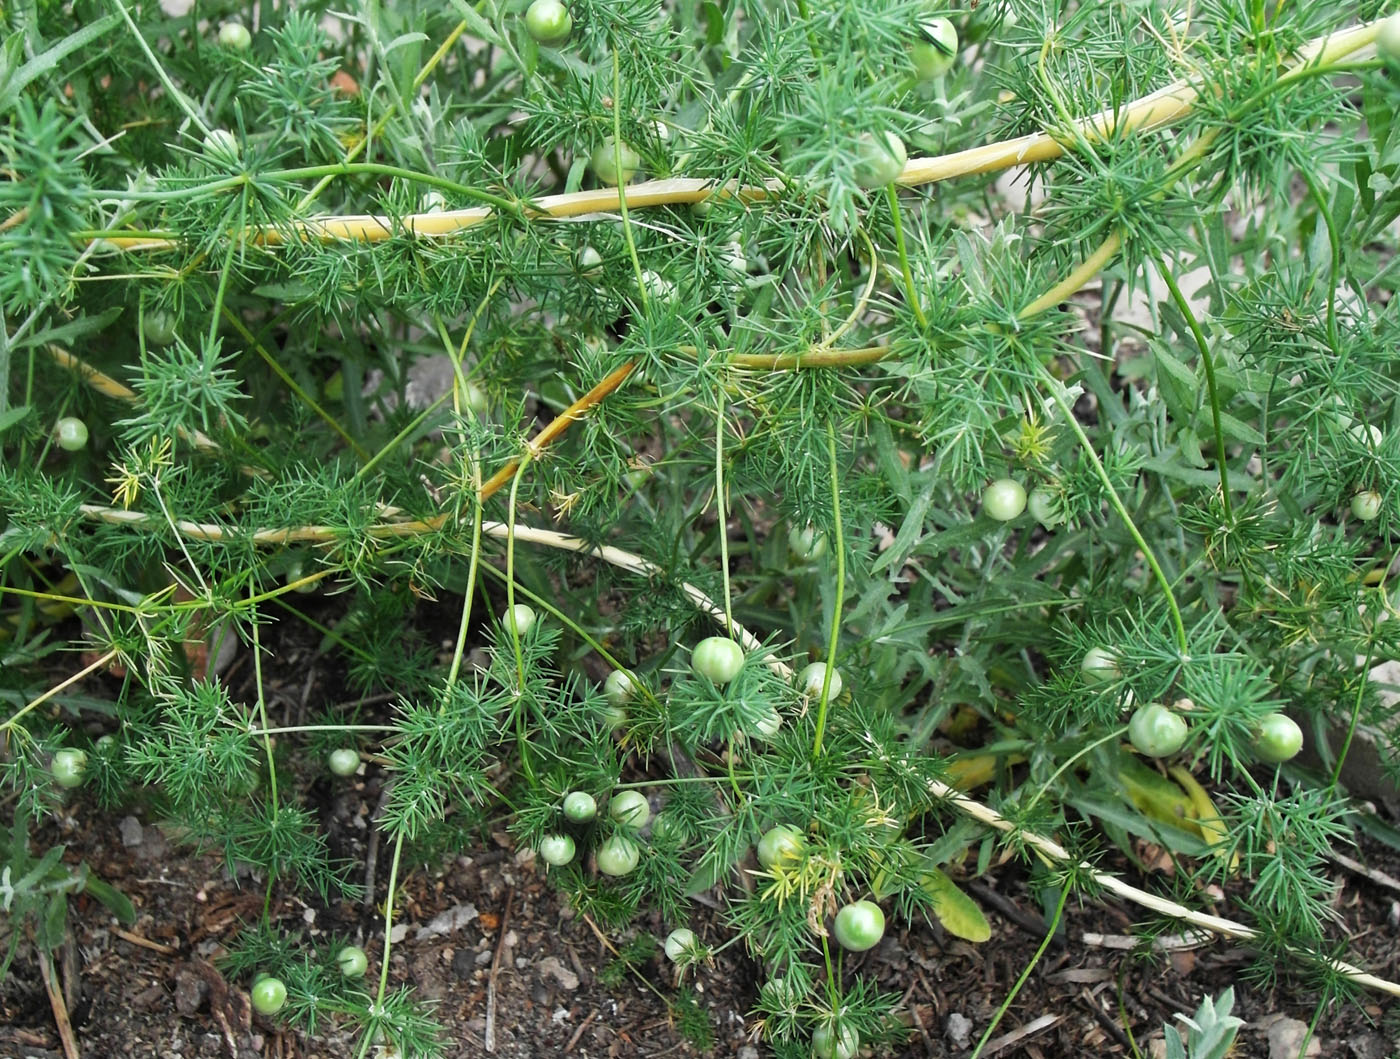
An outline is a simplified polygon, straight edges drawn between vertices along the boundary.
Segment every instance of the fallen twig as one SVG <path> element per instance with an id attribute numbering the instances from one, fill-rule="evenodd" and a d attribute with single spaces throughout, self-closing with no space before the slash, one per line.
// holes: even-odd
<path id="1" fill-rule="evenodd" d="M 488 977 L 484 1035 L 484 1048 L 489 1053 L 495 1052 L 495 1017 L 498 973 L 505 940 L 508 930 L 513 901 L 513 887 L 507 891 L 505 904 L 498 928 L 498 936 Z"/>
<path id="2" fill-rule="evenodd" d="M 40 947 L 38 954 L 43 982 L 51 1007 L 66 1059 L 80 1059 L 80 1053 L 68 1013 L 68 1008 L 58 981 L 55 966 L 50 953 Z"/>

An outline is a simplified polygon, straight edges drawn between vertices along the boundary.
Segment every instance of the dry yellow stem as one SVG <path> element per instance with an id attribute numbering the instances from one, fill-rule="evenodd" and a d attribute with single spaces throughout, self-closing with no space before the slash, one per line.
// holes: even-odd
<path id="1" fill-rule="evenodd" d="M 538 219 L 558 219 L 619 210 L 624 200 L 629 210 L 658 206 L 694 203 L 715 197 L 731 197 L 754 203 L 785 195 L 786 183 L 776 178 L 755 186 L 719 185 L 704 179 L 677 177 L 634 185 L 546 196 L 523 206 L 527 216 Z M 447 236 L 490 220 L 495 212 L 490 206 L 406 216 L 397 221 L 387 216 L 359 215 L 307 219 L 283 228 L 260 228 L 247 231 L 244 237 L 263 245 L 276 246 L 290 238 L 330 242 L 346 240 L 372 242 L 385 241 L 403 229 L 421 236 Z M 976 175 L 1058 158 L 1066 152 L 1067 135 L 1042 132 L 941 156 L 911 159 L 895 182 L 904 187 L 922 186 L 963 176 Z M 1103 111 L 1079 120 L 1081 134 L 1092 141 L 1123 132 L 1151 131 L 1176 122 L 1190 112 L 1201 92 L 1192 78 L 1182 78 L 1121 108 Z M 1350 56 L 1373 44 L 1379 32 L 1380 20 L 1310 41 L 1288 67 L 1292 74 L 1314 63 L 1326 63 Z M 173 249 L 180 245 L 177 239 L 113 236 L 104 242 L 125 250 Z"/>

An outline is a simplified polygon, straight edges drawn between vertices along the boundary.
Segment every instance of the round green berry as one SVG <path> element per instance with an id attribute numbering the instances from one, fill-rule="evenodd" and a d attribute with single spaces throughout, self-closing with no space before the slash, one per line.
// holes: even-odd
<path id="1" fill-rule="evenodd" d="M 572 30 L 573 20 L 568 10 L 560 0 L 534 0 L 527 10 L 525 18 L 527 29 L 531 37 L 538 43 L 546 45 L 554 45 L 562 42 L 568 38 Z"/>
<path id="2" fill-rule="evenodd" d="M 538 848 L 538 856 L 548 864 L 555 867 L 562 867 L 572 862 L 576 852 L 574 839 L 567 835 L 547 835 L 540 840 Z"/>
<path id="3" fill-rule="evenodd" d="M 342 975 L 348 978 L 361 978 L 366 974 L 368 966 L 368 958 L 363 949 L 357 946 L 350 945 L 342 948 L 337 955 L 337 962 Z"/>
<path id="4" fill-rule="evenodd" d="M 565 816 L 574 823 L 586 823 L 591 821 L 596 817 L 597 809 L 597 803 L 592 795 L 583 791 L 572 791 L 563 799 L 563 811 Z"/>
<path id="5" fill-rule="evenodd" d="M 716 636 L 703 639 L 694 648 L 692 656 L 692 666 L 696 673 L 717 685 L 727 684 L 739 674 L 744 662 L 744 652 L 742 646 L 730 639 Z"/>
<path id="6" fill-rule="evenodd" d="M 502 616 L 502 624 L 509 630 L 513 629 L 516 635 L 523 638 L 528 634 L 535 624 L 536 620 L 536 613 L 528 604 L 516 604 L 504 612 Z"/>
<path id="7" fill-rule="evenodd" d="M 630 145 L 623 143 L 617 146 L 617 142 L 611 137 L 606 137 L 593 151 L 590 160 L 590 165 L 599 181 L 605 184 L 615 186 L 629 183 L 641 165 L 641 157 Z"/>
<path id="8" fill-rule="evenodd" d="M 1293 719 L 1282 713 L 1273 712 L 1260 719 L 1255 735 L 1253 747 L 1256 754 L 1261 760 L 1273 764 L 1278 764 L 1288 761 L 1299 753 L 1303 746 L 1304 738 L 1301 728 Z"/>
<path id="9" fill-rule="evenodd" d="M 982 511 L 996 521 L 1010 521 L 1020 516 L 1027 504 L 1027 495 L 1023 485 L 1010 478 L 995 481 L 985 489 L 982 499 Z"/>
<path id="10" fill-rule="evenodd" d="M 77 451 L 82 449 L 87 445 L 89 438 L 89 431 L 84 421 L 76 417 L 63 417 L 58 420 L 55 426 L 55 436 L 58 446 L 65 451 Z"/>
<path id="11" fill-rule="evenodd" d="M 142 322 L 142 332 L 147 343 L 156 346 L 167 346 L 175 340 L 177 332 L 174 315 L 161 309 L 143 313 Z"/>
<path id="12" fill-rule="evenodd" d="M 1379 493 L 1373 490 L 1364 490 L 1355 494 L 1351 502 L 1351 511 L 1354 517 L 1363 522 L 1373 521 L 1379 517 L 1383 503 L 1383 499 Z"/>
<path id="13" fill-rule="evenodd" d="M 218 32 L 218 41 L 220 45 L 231 50 L 240 51 L 247 51 L 251 45 L 251 33 L 239 20 L 228 20 L 221 25 Z"/>
<path id="14" fill-rule="evenodd" d="M 55 783 L 64 788 L 76 788 L 84 782 L 87 765 L 87 755 L 83 750 L 65 748 L 55 752 L 51 761 L 50 771 Z"/>
<path id="15" fill-rule="evenodd" d="M 920 38 L 909 50 L 916 78 L 921 81 L 932 81 L 942 77 L 952 68 L 958 53 L 958 36 L 955 28 L 948 19 L 938 18 L 921 23 L 918 27 Z"/>
<path id="16" fill-rule="evenodd" d="M 633 830 L 638 830 L 645 826 L 650 818 L 651 812 L 648 800 L 640 791 L 627 790 L 614 795 L 608 805 L 609 815 L 619 824 Z"/>
<path id="17" fill-rule="evenodd" d="M 895 180 L 907 164 L 907 152 L 903 141 L 892 130 L 878 133 L 863 133 L 858 141 L 853 175 L 856 185 L 865 188 L 882 188 Z"/>
<path id="18" fill-rule="evenodd" d="M 275 1015 L 285 1004 L 287 997 L 287 990 L 285 985 L 280 979 L 270 976 L 262 978 L 254 984 L 251 993 L 252 1004 L 256 1011 L 267 1016 Z"/>

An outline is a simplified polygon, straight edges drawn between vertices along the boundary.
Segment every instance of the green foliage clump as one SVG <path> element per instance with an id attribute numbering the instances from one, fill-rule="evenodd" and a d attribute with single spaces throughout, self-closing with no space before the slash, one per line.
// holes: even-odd
<path id="1" fill-rule="evenodd" d="M 1135 866 L 1144 840 L 1177 859 L 1182 918 L 1210 883 L 1228 886 L 1263 955 L 1258 975 L 1296 969 L 1331 997 L 1349 988 L 1322 863 L 1364 820 L 1343 782 L 1354 739 L 1368 738 L 1397 775 L 1400 743 L 1373 668 L 1400 655 L 1394 564 L 1400 506 L 1400 346 L 1394 224 L 1400 213 L 1400 69 L 1380 33 L 1381 4 L 992 0 L 968 7 L 913 0 L 684 5 L 644 0 L 573 0 L 562 33 L 531 32 L 523 1 L 265 9 L 250 40 L 211 24 L 146 5 L 21 5 L 0 14 L 0 798 L 10 811 L 0 896 L 45 951 L 61 939 L 68 895 L 83 888 L 125 915 L 122 895 L 33 844 L 40 821 L 78 798 L 108 809 L 140 802 L 268 887 L 264 916 L 230 947 L 229 973 L 277 975 L 289 996 L 277 1017 L 316 1034 L 333 1018 L 412 1055 L 439 1048 L 431 1012 L 386 976 L 348 983 L 324 953 L 272 928 L 277 892 L 353 893 L 305 797 L 332 749 L 354 747 L 384 799 L 375 821 L 390 852 L 382 963 L 404 873 L 437 864 L 503 824 L 523 848 L 565 835 L 577 856 L 548 870 L 579 911 L 620 936 L 643 914 L 679 928 L 705 891 L 762 974 L 753 1017 L 781 1055 L 894 1040 L 896 1001 L 847 961 L 828 933 L 838 907 L 874 899 L 888 916 L 887 946 L 927 919 L 981 937 L 987 924 L 953 880 L 988 869 L 999 842 L 1052 871 L 1061 898 L 1096 895 L 1106 880 L 1083 851 L 1106 845 Z M 293 723 L 270 684 L 268 652 L 291 635 L 311 640 L 355 700 Z M 1150 763 L 1130 747 L 1128 718 L 1150 703 L 1187 727 L 1182 745 Z M 745 645 L 738 675 L 718 682 L 689 665 L 695 643 L 718 633 Z M 1299 723 L 1312 755 L 1273 766 L 1259 727 L 1282 711 Z M 699 1047 L 714 1041 L 708 1015 L 683 983 L 667 995 L 679 1030 Z M 645 972 L 655 941 L 624 935 L 607 982 Z M 802 836 L 796 854 L 759 868 L 752 847 L 779 824 Z M 640 829 L 605 812 L 621 789 L 642 791 L 655 815 Z M 1170 1047 L 1216 1049 L 1234 1031 L 1228 996 L 1210 1014 L 1214 1038 L 1172 1037 Z M 928 78 L 910 55 L 936 37 L 958 45 Z M 839 668 L 825 694 L 792 679 L 813 660 Z M 561 808 L 569 791 L 588 792 L 604 811 L 578 822 Z M 245 653 L 251 692 L 222 676 L 225 650 Z M 521 603 L 537 614 L 530 630 L 500 619 Z M 621 668 L 635 680 L 610 697 L 601 678 Z M 1014 503 L 982 504 L 991 482 Z"/>

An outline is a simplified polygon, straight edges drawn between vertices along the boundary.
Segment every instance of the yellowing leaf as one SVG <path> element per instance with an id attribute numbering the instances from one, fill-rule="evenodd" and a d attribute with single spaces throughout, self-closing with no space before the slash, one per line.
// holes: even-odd
<path id="1" fill-rule="evenodd" d="M 1118 777 L 1131 804 L 1149 818 L 1198 834 L 1197 807 L 1190 797 L 1175 784 L 1155 771 L 1130 758 L 1124 758 L 1118 770 Z"/>
<path id="2" fill-rule="evenodd" d="M 920 886 L 931 901 L 933 911 L 944 927 L 953 935 L 975 943 L 986 942 L 991 936 L 990 925 L 978 905 L 938 868 L 929 867 L 920 878 Z"/>
<path id="3" fill-rule="evenodd" d="M 1179 765 L 1169 768 L 1169 773 L 1191 800 L 1202 837 L 1215 851 L 1218 856 L 1222 856 L 1230 835 L 1219 812 L 1208 794 L 1187 769 Z M 1231 858 L 1229 867 L 1232 874 L 1238 870 L 1239 859 L 1236 855 Z"/>

